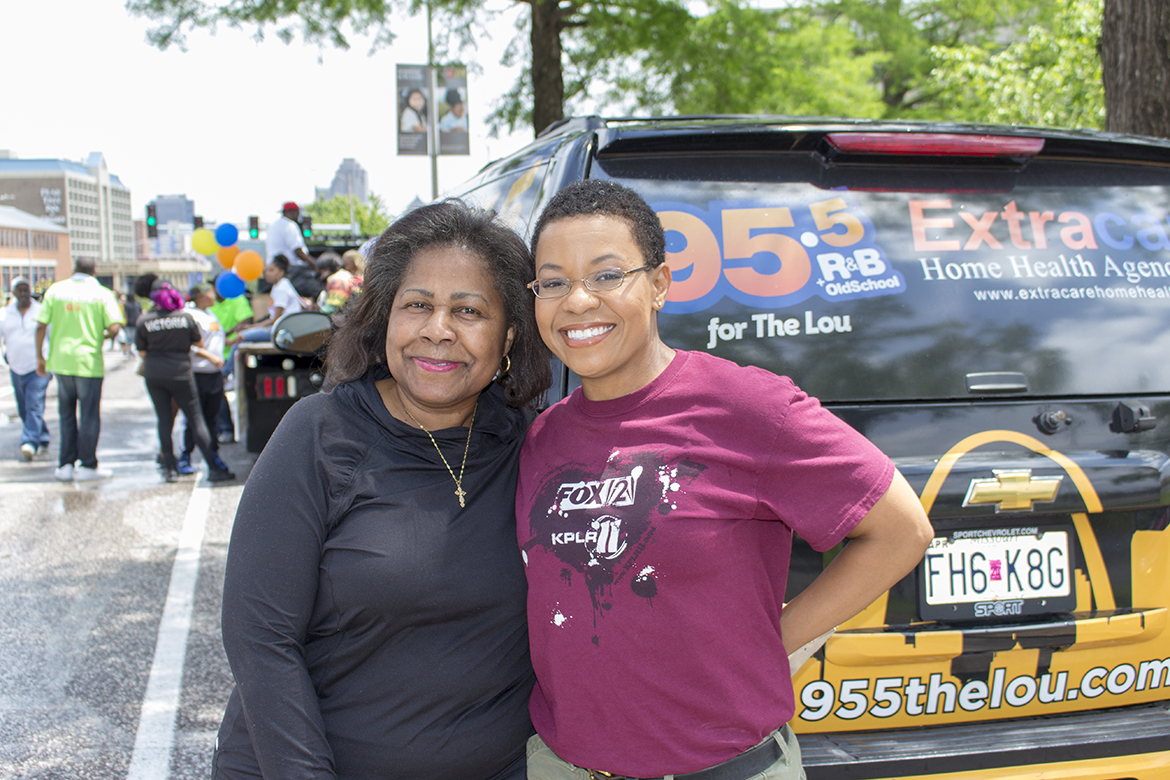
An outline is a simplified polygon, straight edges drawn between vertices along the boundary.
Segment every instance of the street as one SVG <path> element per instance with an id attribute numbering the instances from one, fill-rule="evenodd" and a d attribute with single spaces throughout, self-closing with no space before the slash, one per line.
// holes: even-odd
<path id="1" fill-rule="evenodd" d="M 50 383 L 45 415 L 54 439 L 49 450 L 27 463 L 19 452 L 20 425 L 6 367 L 0 380 L 0 615 L 0 778 L 208 778 L 215 735 L 233 681 L 220 642 L 220 592 L 231 525 L 244 481 L 255 459 L 241 444 L 220 445 L 221 455 L 237 475 L 237 481 L 208 486 L 201 458 L 196 453 L 197 474 L 165 485 L 154 468 L 157 448 L 155 416 L 134 359 L 107 351 L 98 460 L 114 477 L 98 483 L 68 484 L 54 480 L 58 439 L 55 382 Z"/>

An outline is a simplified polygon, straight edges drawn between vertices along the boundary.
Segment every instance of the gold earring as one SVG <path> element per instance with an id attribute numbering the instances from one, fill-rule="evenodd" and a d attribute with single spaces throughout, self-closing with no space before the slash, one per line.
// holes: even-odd
<path id="1" fill-rule="evenodd" d="M 503 359 L 504 359 L 504 366 L 502 372 L 505 375 L 509 373 L 511 367 L 510 356 L 506 354 Z"/>

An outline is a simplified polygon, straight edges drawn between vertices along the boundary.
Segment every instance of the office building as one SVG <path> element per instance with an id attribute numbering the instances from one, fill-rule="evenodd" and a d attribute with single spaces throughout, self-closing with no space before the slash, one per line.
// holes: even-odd
<path id="1" fill-rule="evenodd" d="M 71 260 L 88 256 L 96 261 L 98 278 L 115 289 L 121 289 L 125 278 L 135 274 L 135 238 L 131 209 L 130 191 L 117 176 L 109 172 L 102 152 L 93 152 L 82 162 L 59 159 L 20 159 L 7 151 L 0 151 L 0 205 L 11 207 L 59 226 L 67 231 Z"/>
<path id="2" fill-rule="evenodd" d="M 193 225 L 195 213 L 195 202 L 187 198 L 185 194 L 177 195 L 159 195 L 153 201 L 156 207 L 156 213 L 159 225 L 164 226 L 170 223 L 183 223 L 187 225 Z"/>
<path id="3" fill-rule="evenodd" d="M 353 158 L 345 158 L 340 165 L 333 179 L 331 186 L 327 188 L 315 188 L 315 200 L 330 200 L 339 195 L 354 195 L 360 203 L 367 204 L 369 200 L 368 174 L 362 166 Z"/>

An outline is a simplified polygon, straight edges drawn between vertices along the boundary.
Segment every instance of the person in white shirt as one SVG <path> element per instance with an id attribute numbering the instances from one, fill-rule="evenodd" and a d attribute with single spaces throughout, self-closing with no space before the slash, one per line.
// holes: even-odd
<path id="1" fill-rule="evenodd" d="M 221 370 L 225 363 L 224 356 L 225 334 L 218 319 L 210 310 L 217 300 L 213 285 L 201 281 L 190 288 L 185 310 L 195 321 L 202 337 L 202 346 L 192 346 L 191 351 L 191 361 L 198 399 L 204 420 L 210 425 L 216 420 L 224 399 L 224 378 Z M 190 420 L 186 420 L 183 442 L 183 450 L 177 461 L 177 473 L 183 475 L 196 473 L 190 461 L 196 447 L 195 431 Z M 218 456 L 218 437 L 211 436 L 209 449 Z M 213 465 L 221 467 L 221 462 Z"/>
<path id="2" fill-rule="evenodd" d="M 316 271 L 316 263 L 307 250 L 299 220 L 300 212 L 298 204 L 290 201 L 282 204 L 282 216 L 268 227 L 266 241 L 266 254 L 269 259 L 282 255 L 287 258 L 290 266 L 306 265 Z"/>
<path id="3" fill-rule="evenodd" d="M 305 307 L 304 302 L 290 281 L 286 278 L 289 267 L 289 259 L 282 255 L 275 255 L 265 268 L 264 277 L 272 285 L 271 300 L 268 309 L 269 316 L 251 327 L 239 333 L 240 341 L 255 342 L 269 341 L 271 337 L 271 326 L 285 314 L 302 311 Z M 233 372 L 238 343 L 236 343 L 222 369 L 223 376 L 230 376 Z"/>
<path id="4" fill-rule="evenodd" d="M 3 343 L 4 358 L 9 366 L 11 381 L 22 426 L 20 451 L 25 460 L 31 461 L 39 451 L 46 451 L 50 442 L 50 433 L 44 419 L 46 392 L 52 374 L 43 377 L 36 372 L 36 345 L 37 317 L 42 305 L 31 297 L 31 286 L 26 278 L 17 277 L 12 280 L 10 289 L 15 299 L 0 311 L 0 339 Z"/>

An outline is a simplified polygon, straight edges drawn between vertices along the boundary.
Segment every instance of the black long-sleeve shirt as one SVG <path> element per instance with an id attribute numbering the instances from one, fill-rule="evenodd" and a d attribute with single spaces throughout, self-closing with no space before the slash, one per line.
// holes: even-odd
<path id="1" fill-rule="evenodd" d="M 286 415 L 254 467 L 239 505 L 229 549 L 223 600 L 223 641 L 237 685 L 230 699 L 217 742 L 214 777 L 323 778 L 442 780 L 524 777 L 524 743 L 532 731 L 526 706 L 533 681 L 527 641 L 523 564 L 515 542 L 514 504 L 518 456 L 526 425 L 523 414 L 506 406 L 496 386 L 481 394 L 463 478 L 467 507 L 459 508 L 454 482 L 426 435 L 389 415 L 374 384 L 386 371 L 373 369 L 365 378 L 301 400 Z M 461 463 L 467 428 L 432 432 L 451 464 Z"/>

